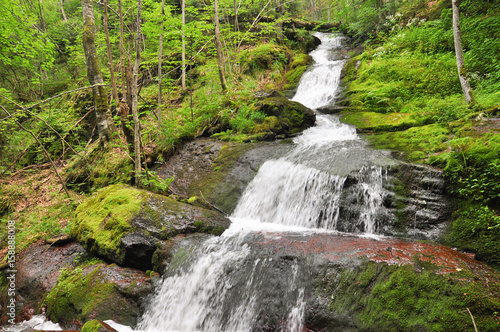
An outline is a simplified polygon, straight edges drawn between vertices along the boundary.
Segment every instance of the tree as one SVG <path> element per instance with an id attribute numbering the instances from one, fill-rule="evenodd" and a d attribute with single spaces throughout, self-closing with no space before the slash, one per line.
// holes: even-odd
<path id="1" fill-rule="evenodd" d="M 161 127 L 161 115 L 162 93 L 162 63 L 163 41 L 164 33 L 163 28 L 164 30 L 165 12 L 165 0 L 162 0 L 161 9 L 161 30 L 159 43 L 158 62 L 158 94 L 157 117 L 157 125 L 158 133 L 160 133 Z"/>
<path id="2" fill-rule="evenodd" d="M 182 41 L 181 64 L 182 68 L 181 81 L 182 90 L 185 91 L 186 89 L 186 49 L 185 30 L 186 26 L 185 11 L 186 7 L 185 6 L 185 0 L 181 0 L 182 30 Z"/>
<path id="3" fill-rule="evenodd" d="M 218 4 L 217 0 L 214 0 L 214 14 L 215 36 L 216 46 L 218 65 L 218 69 L 221 86 L 221 87 L 224 92 L 227 88 L 226 80 L 225 79 L 224 68 L 222 48 L 220 36 L 219 20 L 218 9 Z"/>
<path id="4" fill-rule="evenodd" d="M 94 87 L 92 88 L 96 115 L 98 133 L 101 143 L 105 144 L 110 141 L 115 128 L 108 103 L 108 96 L 104 87 L 101 71 L 96 49 L 95 40 L 95 35 L 96 31 L 93 4 L 91 0 L 82 0 L 82 8 L 84 24 L 83 25 L 83 44 L 87 68 L 87 76 L 90 83 Z M 98 87 L 94 85 L 99 84 Z"/>
<path id="5" fill-rule="evenodd" d="M 460 14 L 459 10 L 460 0 L 452 0 L 453 22 L 454 43 L 457 63 L 458 73 L 461 85 L 466 101 L 469 105 L 475 102 L 472 94 L 472 90 L 469 82 L 467 76 L 467 72 L 465 68 L 463 50 L 461 37 L 460 24 L 459 22 Z"/>
<path id="6" fill-rule="evenodd" d="M 136 185 L 140 185 L 141 163 L 141 159 L 140 128 L 140 124 L 138 114 L 138 75 L 140 67 L 141 55 L 141 40 L 142 36 L 141 31 L 141 18 L 142 0 L 138 0 L 137 19 L 137 31 L 135 39 L 136 57 L 133 69 L 132 88 L 132 111 L 134 123 L 134 152 L 135 174 L 135 181 Z"/>

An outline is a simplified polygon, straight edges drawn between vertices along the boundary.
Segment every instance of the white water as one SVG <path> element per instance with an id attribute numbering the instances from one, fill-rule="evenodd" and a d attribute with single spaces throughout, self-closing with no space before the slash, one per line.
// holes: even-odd
<path id="1" fill-rule="evenodd" d="M 262 298 L 262 290 L 268 283 L 277 281 L 267 276 L 268 271 L 277 268 L 272 258 L 260 259 L 252 256 L 252 249 L 244 244 L 246 237 L 257 232 L 291 232 L 333 231 L 337 229 L 340 201 L 346 177 L 344 173 L 352 173 L 351 168 L 367 161 L 351 162 L 354 166 L 342 167 L 352 148 L 347 143 L 360 141 L 354 128 L 341 123 L 336 116 L 317 114 L 317 124 L 294 139 L 294 148 L 283 158 L 265 162 L 242 196 L 231 218 L 233 225 L 219 238 L 208 239 L 200 248 L 185 250 L 193 259 L 183 259 L 188 262 L 180 267 L 172 262 L 137 328 L 146 331 L 252 331 L 260 318 L 259 314 L 269 301 Z M 294 100 L 314 109 L 334 102 L 339 84 L 341 71 L 345 60 L 332 60 L 331 50 L 341 48 L 341 37 L 320 33 L 316 33 L 323 42 L 311 55 L 316 63 L 302 77 Z M 382 205 L 382 171 L 380 167 L 368 166 L 356 168 L 358 181 L 355 186 L 361 211 L 358 222 L 363 225 L 365 234 L 369 237 L 378 230 L 373 218 Z M 297 263 L 289 263 L 286 280 L 279 284 L 284 324 L 274 328 L 278 331 L 301 331 L 304 326 L 303 320 L 306 306 L 305 291 L 299 284 L 300 272 Z"/>

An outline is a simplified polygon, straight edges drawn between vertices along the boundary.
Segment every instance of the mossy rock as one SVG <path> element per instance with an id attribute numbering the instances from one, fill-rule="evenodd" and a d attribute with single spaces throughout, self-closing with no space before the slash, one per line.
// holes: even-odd
<path id="1" fill-rule="evenodd" d="M 329 298 L 328 309 L 312 319 L 311 325 L 335 331 L 337 326 L 344 326 L 345 330 L 374 331 L 458 331 L 473 330 L 472 321 L 467 311 L 467 307 L 471 310 L 480 331 L 497 331 L 499 326 L 497 322 L 499 299 L 495 293 L 498 291 L 498 275 L 490 275 L 491 281 L 481 277 L 472 270 L 457 271 L 452 275 L 442 275 L 433 271 L 440 268 L 425 261 L 420 261 L 419 264 L 398 266 L 365 261 L 359 266 L 342 269 L 334 267 L 325 271 L 317 280 L 317 293 Z"/>
<path id="2" fill-rule="evenodd" d="M 342 114 L 342 121 L 355 125 L 360 132 L 379 132 L 383 131 L 390 132 L 404 130 L 417 125 L 422 122 L 415 119 L 409 113 L 391 113 L 385 114 L 374 112 L 349 112 Z"/>
<path id="3" fill-rule="evenodd" d="M 307 54 L 298 54 L 292 58 L 290 66 L 290 70 L 285 74 L 285 78 L 286 82 L 284 89 L 287 90 L 292 90 L 296 88 L 302 76 L 309 66 L 312 65 L 313 61 L 312 57 Z"/>
<path id="4" fill-rule="evenodd" d="M 74 222 L 71 229 L 71 235 L 76 239 L 89 251 L 99 256 L 124 266 L 128 266 L 144 270 L 152 269 L 151 260 L 158 240 L 166 240 L 178 234 L 201 232 L 220 234 L 230 225 L 230 221 L 218 212 L 197 207 L 184 203 L 178 202 L 170 198 L 121 184 L 105 187 L 77 208 Z"/>
<path id="5" fill-rule="evenodd" d="M 109 325 L 103 322 L 96 319 L 93 319 L 93 320 L 86 322 L 83 326 L 81 331 L 84 332 L 112 332 L 116 331 L 115 329 L 111 329 Z"/>
<path id="6" fill-rule="evenodd" d="M 314 112 L 312 110 L 297 102 L 289 100 L 283 97 L 273 97 L 271 98 L 267 98 L 261 101 L 258 105 L 260 106 L 260 110 L 270 117 L 276 117 L 279 121 L 278 123 L 274 122 L 273 127 L 269 129 L 277 135 L 281 135 L 290 136 L 310 127 L 314 125 L 316 117 Z"/>
<path id="7" fill-rule="evenodd" d="M 139 308 L 144 297 L 153 290 L 151 278 L 142 272 L 128 268 L 122 268 L 115 265 L 107 265 L 103 263 L 91 264 L 93 263 L 72 269 L 64 269 L 56 284 L 47 297 L 44 303 L 47 308 L 46 314 L 52 321 L 60 323 L 66 327 L 75 327 L 88 320 L 97 319 L 102 321 L 112 319 L 121 324 L 134 326 L 140 314 Z M 89 328 L 95 328 L 96 323 L 90 323 L 88 331 L 95 331 Z"/>

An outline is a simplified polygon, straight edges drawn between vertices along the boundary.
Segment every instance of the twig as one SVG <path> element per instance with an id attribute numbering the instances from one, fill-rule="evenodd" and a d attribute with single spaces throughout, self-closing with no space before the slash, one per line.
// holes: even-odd
<path id="1" fill-rule="evenodd" d="M 212 204 L 206 200 L 203 194 L 200 189 L 200 193 L 202 197 L 206 204 L 207 204 L 212 208 L 221 213 L 225 216 L 227 216 L 227 214 L 223 211 Z"/>
<path id="2" fill-rule="evenodd" d="M 27 107 L 24 107 L 18 104 L 7 97 L 3 95 L 0 95 L 3 98 L 18 106 L 18 107 L 22 107 L 22 109 L 13 113 L 14 114 L 20 111 L 22 111 L 30 109 L 35 107 L 41 104 L 49 101 L 64 95 L 74 92 L 82 90 L 96 87 L 101 86 L 109 86 L 109 84 L 93 84 L 95 85 L 84 87 L 78 88 L 73 90 L 67 91 L 46 99 L 34 104 Z"/>
<path id="3" fill-rule="evenodd" d="M 478 330 L 473 316 L 471 312 L 467 306 L 466 310 L 467 308 L 467 311 L 470 315 L 474 326 L 475 332 L 478 332 Z"/>
<path id="4" fill-rule="evenodd" d="M 43 149 L 44 153 L 49 160 L 61 183 L 63 188 L 65 191 L 68 198 L 71 198 L 70 194 L 67 188 L 66 188 L 65 184 L 56 167 L 50 155 L 45 148 L 36 135 L 31 131 L 24 127 L 21 123 L 16 120 L 15 121 L 21 128 L 22 129 L 30 134 L 39 144 L 42 149 Z M 0 105 L 0 109 L 1 107 L 9 116 L 10 114 L 4 107 Z"/>
<path id="5" fill-rule="evenodd" d="M 20 158 L 22 158 L 24 155 L 26 153 L 33 143 L 33 142 L 29 144 L 15 159 L 2 173 L 0 176 L 2 176 L 14 166 Z M 39 133 L 38 137 L 42 134 L 40 133 Z"/>
<path id="6" fill-rule="evenodd" d="M 88 142 L 87 143 L 85 147 L 85 149 L 87 149 L 91 142 L 94 134 L 95 133 L 96 125 L 98 124 L 95 124 L 92 131 L 91 135 Z"/>

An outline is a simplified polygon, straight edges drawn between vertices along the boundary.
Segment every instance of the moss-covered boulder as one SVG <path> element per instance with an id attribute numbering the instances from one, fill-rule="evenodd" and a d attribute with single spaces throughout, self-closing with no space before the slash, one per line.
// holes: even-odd
<path id="1" fill-rule="evenodd" d="M 257 105 L 260 106 L 260 111 L 265 113 L 269 117 L 274 117 L 274 121 L 269 124 L 269 130 L 275 134 L 278 135 L 290 136 L 310 127 L 314 125 L 316 117 L 314 112 L 312 110 L 297 102 L 289 100 L 283 97 L 274 97 L 270 98 L 266 98 Z"/>
<path id="2" fill-rule="evenodd" d="M 295 90 L 302 76 L 309 66 L 313 64 L 313 59 L 310 55 L 306 54 L 298 54 L 293 57 L 290 65 L 290 69 L 285 75 L 285 79 L 286 83 L 284 87 L 285 90 Z"/>
<path id="3" fill-rule="evenodd" d="M 73 269 L 63 269 L 57 283 L 48 295 L 44 303 L 47 309 L 46 314 L 52 321 L 57 322 L 68 328 L 81 327 L 84 322 L 94 319 L 103 321 L 112 319 L 121 324 L 132 326 L 136 324 L 140 313 L 139 309 L 143 299 L 153 288 L 151 278 L 143 272 L 128 268 L 122 268 L 114 264 L 110 265 L 100 262 L 94 263 L 90 262 Z"/>
<path id="4" fill-rule="evenodd" d="M 84 324 L 81 331 L 84 332 L 115 332 L 116 330 L 104 322 L 94 319 Z"/>
<path id="5" fill-rule="evenodd" d="M 124 266 L 134 267 L 143 270 L 151 269 L 151 261 L 158 240 L 166 240 L 178 234 L 201 232 L 216 234 L 220 234 L 230 225 L 230 221 L 218 212 L 193 206 L 189 204 L 179 202 L 167 197 L 121 184 L 105 187 L 77 208 L 74 222 L 71 229 L 72 236 L 76 239 L 89 251 L 94 254 Z"/>
<path id="6" fill-rule="evenodd" d="M 7 269 L 0 271 L 0 303 L 8 303 L 10 296 L 8 296 L 7 277 L 15 276 L 16 298 L 15 321 L 20 322 L 31 319 L 32 315 L 40 314 L 42 301 L 55 285 L 61 273 L 61 269 L 65 267 L 73 267 L 75 259 L 83 255 L 85 249 L 79 244 L 74 242 L 60 246 L 56 244 L 52 245 L 39 243 L 29 247 L 18 254 L 16 258 L 16 265 L 17 273 L 10 273 Z M 7 313 L 8 308 L 5 306 L 0 306 L 0 325 L 7 324 L 7 320 L 11 318 Z"/>

